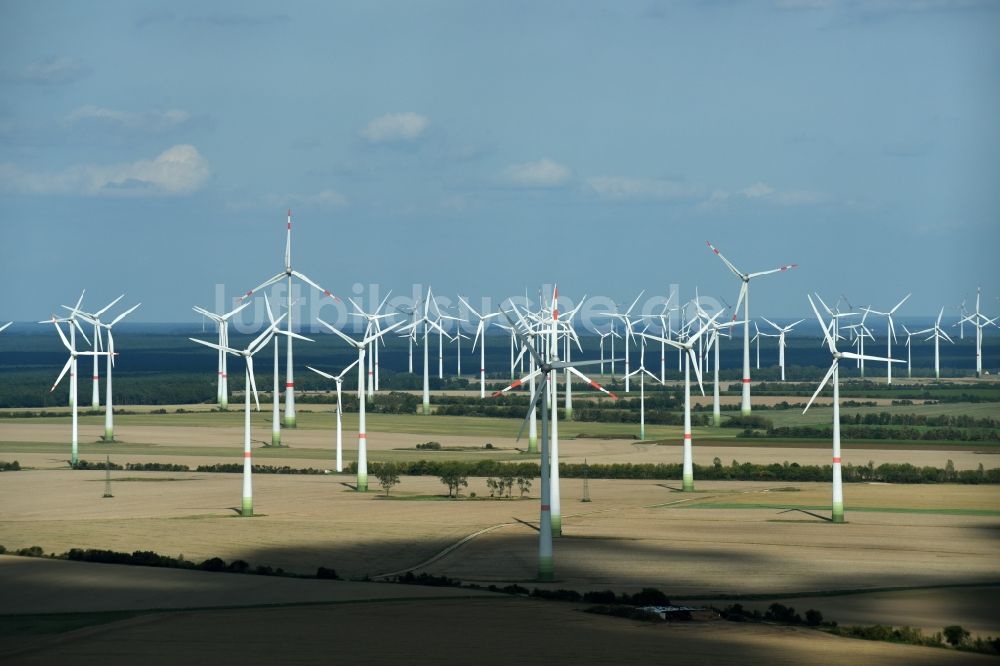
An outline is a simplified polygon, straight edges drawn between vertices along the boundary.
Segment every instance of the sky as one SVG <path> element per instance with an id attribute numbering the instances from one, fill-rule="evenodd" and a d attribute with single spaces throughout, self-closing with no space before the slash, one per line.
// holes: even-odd
<path id="1" fill-rule="evenodd" d="M 599 295 L 626 305 L 639 293 L 666 295 L 674 284 L 683 300 L 695 292 L 734 302 L 740 283 L 705 246 L 708 239 L 744 272 L 797 263 L 798 269 L 753 281 L 753 312 L 776 318 L 806 316 L 810 291 L 886 310 L 911 291 L 903 315 L 950 314 L 982 284 L 986 312 L 997 312 L 1000 275 L 994 255 L 1000 247 L 1000 3 L 986 0 L 832 0 L 603 2 L 30 2 L 0 2 L 0 320 L 37 321 L 87 288 L 87 306 L 98 307 L 125 291 L 123 304 L 144 303 L 131 318 L 142 323 L 196 321 L 191 305 L 218 307 L 282 269 L 287 208 L 293 211 L 293 266 L 337 295 L 410 294 L 417 283 L 453 300 L 460 292 L 478 305 L 557 282 L 565 296 Z"/>

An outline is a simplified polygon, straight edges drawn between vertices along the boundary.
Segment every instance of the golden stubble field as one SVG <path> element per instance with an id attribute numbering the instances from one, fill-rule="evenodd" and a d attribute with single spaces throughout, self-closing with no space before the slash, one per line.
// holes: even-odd
<path id="1" fill-rule="evenodd" d="M 977 583 L 1000 580 L 996 549 L 1000 526 L 1000 489 L 990 486 L 936 486 L 848 485 L 845 490 L 849 523 L 835 526 L 810 514 L 829 515 L 829 484 L 700 482 L 696 493 L 678 493 L 670 482 L 590 480 L 591 503 L 581 503 L 582 480 L 566 478 L 562 485 L 565 536 L 555 541 L 558 588 L 627 590 L 652 585 L 676 595 L 711 597 L 720 594 L 781 594 L 851 589 Z M 343 577 L 359 578 L 414 568 L 471 582 L 532 581 L 536 568 L 538 497 L 510 500 L 481 499 L 488 493 L 483 479 L 471 478 L 465 493 L 478 492 L 480 499 L 438 500 L 445 487 L 432 477 L 404 477 L 392 499 L 382 499 L 376 491 L 360 494 L 349 489 L 350 476 L 255 475 L 254 480 L 255 518 L 236 517 L 241 485 L 240 474 L 156 473 L 115 472 L 112 499 L 102 499 L 104 472 L 66 470 L 5 473 L 0 484 L 0 543 L 9 549 L 38 545 L 48 552 L 62 552 L 72 547 L 154 551 L 198 561 L 215 556 L 312 574 L 318 566 L 334 567 Z M 485 531 L 442 557 L 434 557 L 461 539 Z"/>

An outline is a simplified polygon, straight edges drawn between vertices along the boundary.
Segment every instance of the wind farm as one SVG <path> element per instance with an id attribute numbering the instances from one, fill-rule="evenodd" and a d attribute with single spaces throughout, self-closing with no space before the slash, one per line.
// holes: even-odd
<path id="1" fill-rule="evenodd" d="M 0 525 L 0 659 L 4 664 L 265 663 L 585 663 L 892 664 L 983 663 L 1000 655 L 998 532 L 1000 528 L 1000 279 L 992 253 L 1000 244 L 996 187 L 1000 7 L 981 2 L 527 3 L 184 4 L 152 2 L 132 6 L 11 3 L 3 12 L 0 131 Z"/>

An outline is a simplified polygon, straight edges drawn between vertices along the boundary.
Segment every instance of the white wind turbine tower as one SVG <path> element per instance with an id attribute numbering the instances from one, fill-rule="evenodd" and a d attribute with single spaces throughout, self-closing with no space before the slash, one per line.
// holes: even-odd
<path id="1" fill-rule="evenodd" d="M 765 333 L 760 331 L 756 322 L 754 321 L 755 335 L 751 342 L 756 342 L 756 369 L 760 370 L 760 339 L 763 337 L 778 337 L 778 335 Z"/>
<path id="2" fill-rule="evenodd" d="M 679 342 L 648 334 L 641 334 L 646 338 L 658 341 L 663 341 L 670 346 L 679 349 L 687 355 L 687 362 L 684 369 L 685 377 L 685 397 L 682 490 L 689 493 L 694 490 L 693 467 L 692 435 L 691 426 L 690 371 L 693 366 L 702 396 L 704 393 L 697 358 L 693 348 L 698 339 L 715 323 L 716 318 L 722 314 L 722 309 L 709 318 L 696 333 L 683 342 Z"/>
<path id="3" fill-rule="evenodd" d="M 474 315 L 478 318 L 478 322 L 474 339 L 472 350 L 474 351 L 478 343 L 480 350 L 480 362 L 479 367 L 480 389 L 480 396 L 482 400 L 486 397 L 485 390 L 485 330 L 488 325 L 488 320 L 498 315 L 499 313 L 482 314 L 471 306 L 467 300 L 459 295 L 460 302 Z"/>
<path id="4" fill-rule="evenodd" d="M 105 430 L 102 441 L 109 442 L 114 442 L 113 400 L 112 385 L 113 381 L 112 372 L 116 357 L 112 328 L 142 304 L 139 303 L 117 316 L 109 323 L 100 322 L 99 315 L 108 309 L 103 309 L 93 318 L 86 314 L 80 313 L 81 319 L 93 325 L 96 333 L 95 340 L 96 351 L 103 351 L 103 344 L 100 334 L 101 329 L 107 329 L 108 345 L 106 360 L 106 371 Z"/>
<path id="5" fill-rule="evenodd" d="M 228 329 L 230 319 L 245 308 L 251 304 L 248 300 L 231 311 L 220 315 L 211 312 L 198 306 L 193 306 L 194 311 L 216 322 L 218 329 L 218 346 L 223 347 L 228 346 Z M 228 409 L 228 393 L 227 354 L 220 350 L 218 354 L 218 364 L 217 373 L 218 377 L 217 390 L 217 403 L 222 410 Z"/>
<path id="6" fill-rule="evenodd" d="M 57 320 L 54 315 L 50 321 L 54 325 L 63 344 L 69 353 L 69 357 L 49 392 L 54 391 L 68 371 L 70 375 L 70 393 L 75 396 L 78 389 L 77 378 L 77 360 L 79 356 L 92 356 L 109 355 L 109 351 L 77 351 L 75 347 L 75 338 L 67 339 L 58 322 L 67 320 Z M 78 408 L 77 401 L 73 399 L 72 404 L 71 466 L 75 467 L 78 462 L 78 447 L 79 443 L 78 420 Z M 74 326 L 79 326 L 74 319 L 67 322 L 72 332 Z"/>
<path id="7" fill-rule="evenodd" d="M 359 397 L 359 417 L 357 484 L 356 488 L 357 492 L 366 492 L 368 488 L 367 470 L 366 396 L 363 391 Z M 358 382 L 363 384 L 363 375 L 366 349 L 372 343 L 403 324 L 403 322 L 397 322 L 358 341 L 353 339 L 322 319 L 317 320 L 358 351 Z"/>
<path id="8" fill-rule="evenodd" d="M 792 330 L 797 325 L 803 322 L 804 318 L 784 327 L 779 326 L 765 317 L 761 318 L 778 331 L 779 345 L 779 363 L 781 375 L 781 381 L 785 382 L 785 349 L 786 345 L 785 338 L 786 334 Z"/>
<path id="9" fill-rule="evenodd" d="M 981 289 L 977 287 L 976 300 L 976 310 L 962 319 L 961 322 L 967 322 L 973 325 L 976 330 L 976 377 L 982 377 L 982 352 L 983 328 L 990 325 L 995 325 L 998 317 L 991 319 L 987 317 L 980 311 Z"/>
<path id="10" fill-rule="evenodd" d="M 292 333 L 293 321 L 291 304 L 292 300 L 292 281 L 293 277 L 303 282 L 335 300 L 339 300 L 330 291 L 325 289 L 303 274 L 293 269 L 291 259 L 291 231 L 292 225 L 290 209 L 287 217 L 286 236 L 286 243 L 284 259 L 285 266 L 283 271 L 265 281 L 253 289 L 246 292 L 241 299 L 246 300 L 254 293 L 283 279 L 287 279 L 287 300 L 289 304 L 289 312 L 287 320 L 287 332 Z M 286 351 L 286 376 L 284 426 L 292 428 L 296 427 L 296 420 L 294 390 L 293 352 L 292 340 L 296 336 L 288 335 Z"/>
<path id="11" fill-rule="evenodd" d="M 940 326 L 944 308 L 942 308 L 934 325 L 930 328 L 919 331 L 913 334 L 918 335 L 929 333 L 932 334 L 924 341 L 934 339 L 935 356 L 935 361 L 934 365 L 935 371 L 935 378 L 940 380 L 940 365 L 939 361 L 940 357 L 939 348 L 940 340 L 945 339 L 950 343 L 954 344 L 952 340 L 944 330 Z"/>
<path id="12" fill-rule="evenodd" d="M 99 322 L 102 315 L 124 297 L 124 293 L 104 307 L 94 313 L 89 313 L 82 310 L 78 311 L 65 305 L 60 306 L 65 309 L 78 314 L 83 318 L 88 317 L 87 321 L 93 325 L 93 330 L 95 350 L 102 350 L 103 344 Z M 99 370 L 98 357 L 94 355 L 93 360 L 92 391 L 92 409 L 98 409 L 100 405 L 99 394 Z"/>
<path id="13" fill-rule="evenodd" d="M 645 339 L 641 341 L 640 358 L 640 363 L 639 367 L 632 371 L 631 375 L 638 375 L 640 382 L 640 440 L 644 441 L 646 439 L 645 434 L 645 414 L 644 391 L 644 376 L 648 374 L 655 382 L 660 380 L 645 368 L 644 361 L 644 356 L 646 345 Z"/>
<path id="14" fill-rule="evenodd" d="M 629 377 L 631 373 L 630 366 L 630 350 L 629 342 L 630 338 L 634 339 L 634 333 L 632 327 L 632 311 L 646 290 L 642 290 L 629 307 L 624 314 L 612 313 L 612 316 L 622 320 L 625 324 L 626 330 L 624 337 L 625 341 L 625 353 L 624 362 L 625 366 L 624 375 L 624 390 L 627 394 L 630 390 Z"/>
<path id="15" fill-rule="evenodd" d="M 437 329 L 441 335 L 445 333 L 438 323 L 430 318 L 430 305 L 433 298 L 431 289 L 429 286 L 427 296 L 424 300 L 423 314 L 419 319 L 410 324 L 415 329 L 417 325 L 423 324 L 423 383 L 422 410 L 424 415 L 430 415 L 429 378 L 429 358 L 428 339 L 431 327 Z"/>
<path id="16" fill-rule="evenodd" d="M 334 380 L 336 384 L 337 401 L 336 412 L 336 472 L 343 472 L 342 438 L 342 388 L 343 380 L 346 375 L 354 366 L 359 364 L 359 360 L 357 359 L 350 364 L 338 375 L 334 376 L 319 370 L 310 366 L 306 367 L 314 372 L 328 379 Z"/>
<path id="17" fill-rule="evenodd" d="M 824 322 L 811 298 L 807 295 L 811 306 L 820 324 L 825 339 L 832 355 L 832 364 L 810 400 L 803 411 L 805 413 L 825 386 L 832 379 L 833 395 L 833 413 L 832 422 L 833 444 L 832 464 L 833 476 L 832 505 L 832 523 L 844 523 L 844 512 L 841 461 L 840 436 L 839 379 L 839 362 L 842 358 L 892 363 L 902 361 L 898 360 L 868 356 L 838 351 L 834 340 L 829 333 L 833 326 Z"/>
<path id="18" fill-rule="evenodd" d="M 283 314 L 275 321 L 265 294 L 265 304 L 270 325 L 251 342 L 245 349 L 240 350 L 193 338 L 188 338 L 199 344 L 216 349 L 220 349 L 226 353 L 244 358 L 245 365 L 244 404 L 245 409 L 244 428 L 243 477 L 242 498 L 240 514 L 243 517 L 253 517 L 251 436 L 250 397 L 252 392 L 257 411 L 261 411 L 256 386 L 252 356 L 268 345 L 267 344 L 276 333 L 308 341 L 312 340 L 293 332 L 280 330 L 278 325 L 289 313 Z"/>
<path id="19" fill-rule="evenodd" d="M 721 254 L 711 243 L 707 242 L 708 246 L 741 281 L 739 296 L 732 317 L 736 319 L 741 302 L 744 306 L 743 315 L 744 324 L 743 339 L 744 345 L 741 411 L 744 416 L 751 414 L 750 367 L 750 354 L 749 347 L 750 343 L 749 328 L 750 317 L 749 306 L 749 286 L 752 279 L 773 273 L 784 272 L 797 267 L 797 264 L 783 265 L 775 269 L 751 273 L 743 273 Z"/>
<path id="20" fill-rule="evenodd" d="M 526 348 L 538 367 L 528 375 L 511 383 L 508 387 L 494 393 L 494 397 L 504 394 L 537 376 L 543 379 L 529 406 L 529 417 L 544 389 L 553 408 L 550 426 L 550 456 L 551 461 L 549 477 L 552 497 L 547 505 L 543 499 L 543 521 L 546 508 L 549 508 L 549 519 L 552 536 L 561 536 L 561 511 L 558 454 L 558 422 L 555 408 L 558 404 L 557 375 L 553 375 L 551 371 L 571 367 L 574 374 L 592 387 L 616 399 L 617 395 L 585 376 L 576 367 L 599 364 L 598 360 L 590 361 L 571 362 L 558 361 L 558 288 L 554 287 L 550 333 L 547 340 L 548 354 L 545 360 L 522 335 L 508 315 L 504 312 L 521 346 Z M 548 403 L 543 402 L 543 411 Z M 543 472 L 543 494 L 545 492 Z M 543 438 L 546 429 L 543 424 Z"/>
<path id="21" fill-rule="evenodd" d="M 869 307 L 864 309 L 867 315 L 869 313 L 881 316 L 887 317 L 887 358 L 892 359 L 892 344 L 896 339 L 894 323 L 892 316 L 909 298 L 912 294 L 907 294 L 903 299 L 887 312 L 882 312 L 874 310 Z M 887 384 L 892 384 L 892 366 L 890 362 L 887 365 Z"/>

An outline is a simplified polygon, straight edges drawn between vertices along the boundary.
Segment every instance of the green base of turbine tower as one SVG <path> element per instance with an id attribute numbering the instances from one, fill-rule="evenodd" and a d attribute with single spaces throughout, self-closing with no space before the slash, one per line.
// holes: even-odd
<path id="1" fill-rule="evenodd" d="M 241 517 L 253 517 L 253 506 L 251 498 L 243 498 L 241 511 L 240 513 Z"/>
<path id="2" fill-rule="evenodd" d="M 285 417 L 283 426 L 286 428 L 296 428 L 296 421 L 295 417 Z"/>
<path id="3" fill-rule="evenodd" d="M 562 537 L 561 522 L 561 516 L 553 515 L 551 517 L 551 531 L 553 537 Z"/>
<path id="4" fill-rule="evenodd" d="M 845 522 L 844 510 L 842 505 L 838 507 L 836 504 L 833 508 L 831 521 L 834 523 L 841 524 Z"/>
<path id="5" fill-rule="evenodd" d="M 272 437 L 271 446 L 274 447 L 282 447 L 281 438 L 280 433 L 272 433 Z"/>
<path id="6" fill-rule="evenodd" d="M 721 425 L 721 414 L 719 415 L 713 414 L 713 426 L 716 427 L 720 427 Z"/>
<path id="7" fill-rule="evenodd" d="M 540 557 L 538 575 L 538 580 L 543 582 L 554 581 L 554 565 L 552 556 Z"/>
<path id="8" fill-rule="evenodd" d="M 685 478 L 682 482 L 682 490 L 685 492 L 694 492 L 694 483 L 693 478 Z"/>
<path id="9" fill-rule="evenodd" d="M 357 492 L 368 492 L 368 483 L 366 478 L 364 479 L 359 479 L 357 483 Z"/>
<path id="10" fill-rule="evenodd" d="M 538 454 L 538 445 L 537 436 L 535 437 L 529 437 L 527 452 L 533 454 Z"/>
<path id="11" fill-rule="evenodd" d="M 423 403 L 422 406 L 422 414 L 426 416 L 430 415 L 431 412 L 429 403 Z"/>

